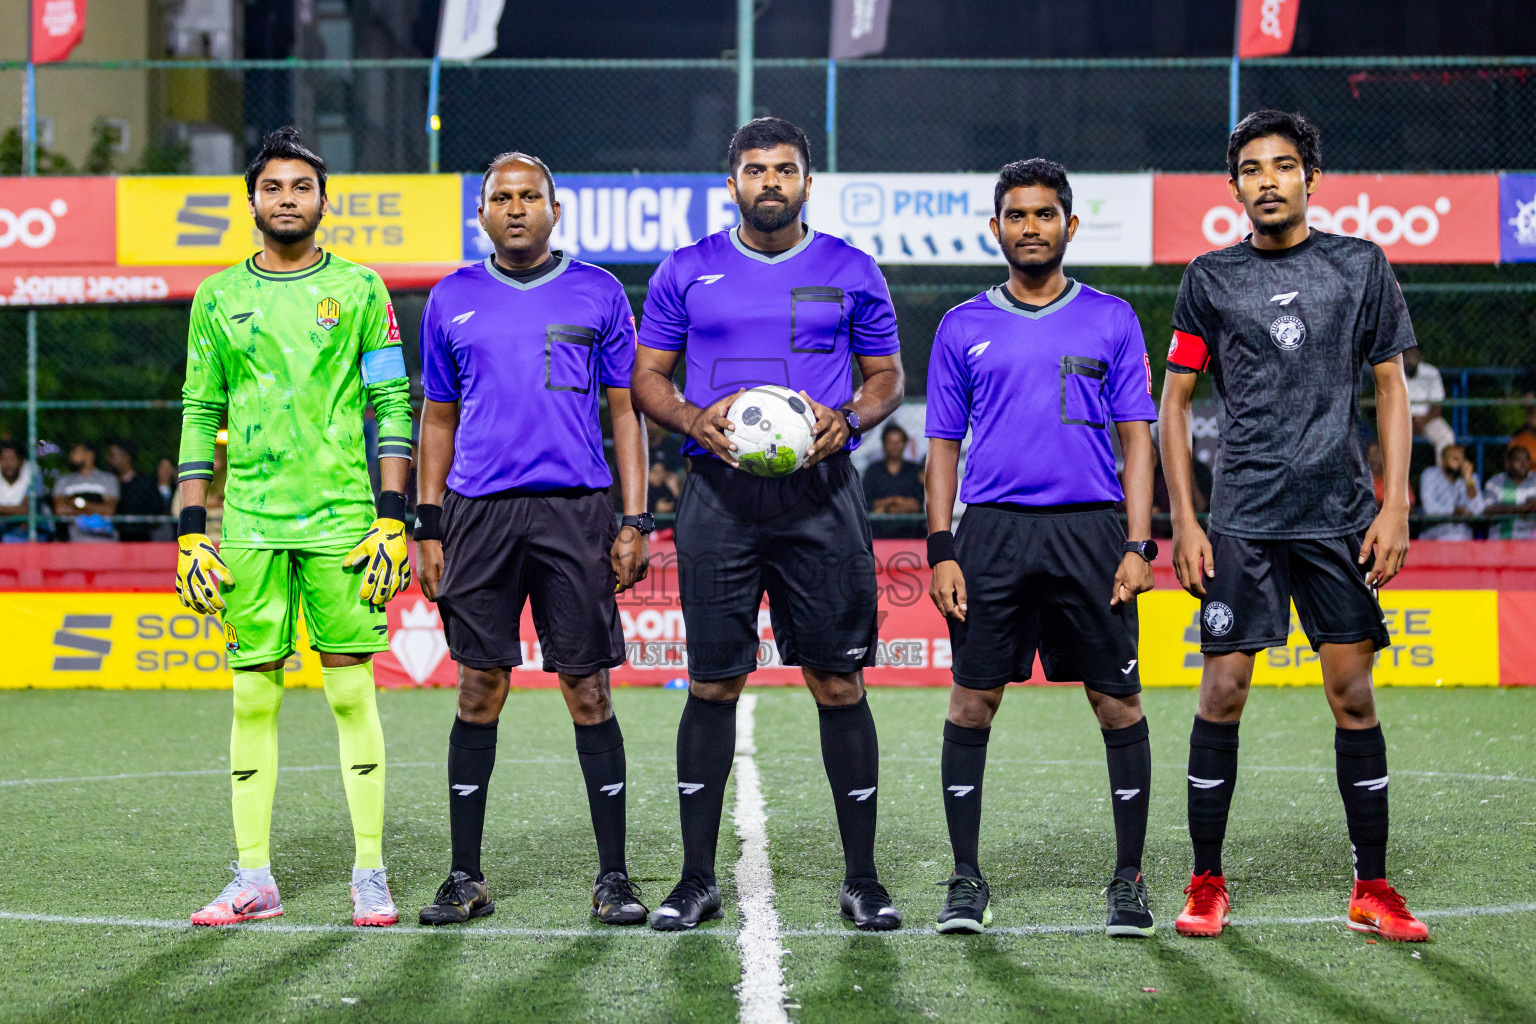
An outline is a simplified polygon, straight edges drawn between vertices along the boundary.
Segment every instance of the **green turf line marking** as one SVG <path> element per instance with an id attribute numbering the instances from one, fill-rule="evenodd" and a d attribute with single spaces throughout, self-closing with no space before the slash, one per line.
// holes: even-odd
<path id="1" fill-rule="evenodd" d="M 738 991 L 740 1024 L 788 1024 L 782 960 L 784 952 L 780 939 L 780 922 L 774 907 L 774 885 L 767 851 L 766 808 L 755 758 L 755 712 L 758 696 L 750 694 L 741 697 L 737 710 L 735 827 L 742 849 L 734 871 L 742 926 L 736 936 L 742 968 L 742 982 Z"/>
<path id="2" fill-rule="evenodd" d="M 385 928 L 368 928 L 339 924 L 289 924 L 263 922 L 199 929 L 184 919 L 140 919 L 121 917 L 76 916 L 0 911 L 0 922 L 117 928 L 135 928 L 191 932 L 242 932 L 284 934 L 339 933 L 359 936 L 448 935 L 464 938 L 526 937 L 531 938 L 607 938 L 615 936 L 666 941 L 690 935 L 739 940 L 740 930 L 706 925 L 685 933 L 658 933 L 646 928 L 517 928 L 466 926 L 461 928 L 427 927 L 403 924 Z M 1427 919 L 1467 919 L 1476 917 L 1536 913 L 1536 902 L 1501 905 L 1420 910 L 1415 915 Z M 1072 924 L 1054 925 L 1041 924 L 989 928 L 985 933 L 1012 936 L 1102 934 L 1103 925 Z M 1233 918 L 1230 927 L 1301 927 L 1326 924 L 1344 924 L 1345 918 L 1341 916 Z M 780 929 L 776 934 L 781 938 L 856 938 L 868 936 L 840 923 L 826 928 Z M 962 941 L 964 936 L 942 935 L 930 928 L 906 928 L 881 934 L 881 938 L 940 938 L 946 941 Z"/>

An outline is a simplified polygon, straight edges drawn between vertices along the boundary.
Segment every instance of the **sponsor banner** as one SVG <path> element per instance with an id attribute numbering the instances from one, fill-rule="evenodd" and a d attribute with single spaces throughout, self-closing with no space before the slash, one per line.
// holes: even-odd
<path id="1" fill-rule="evenodd" d="M 192 298 L 201 281 L 226 267 L 222 266 L 122 266 L 114 264 L 48 266 L 10 274 L 0 267 L 0 305 L 27 306 L 90 303 L 184 301 Z M 406 264 L 378 263 L 372 265 L 390 291 L 427 289 L 463 264 L 457 261 L 449 263 Z"/>
<path id="2" fill-rule="evenodd" d="M 989 229 L 996 176 L 992 174 L 825 174 L 813 174 L 806 219 L 815 229 L 836 234 L 874 256 L 881 264 L 1000 264 L 1002 257 Z M 1066 251 L 1067 265 L 1148 265 L 1153 259 L 1153 176 L 1149 174 L 1073 174 L 1071 181 L 1079 230 Z"/>
<path id="3" fill-rule="evenodd" d="M 1536 262 L 1536 174 L 1500 174 L 1499 207 L 1500 261 L 1505 262 Z"/>
<path id="4" fill-rule="evenodd" d="M 1238 56 L 1243 59 L 1288 54 L 1293 44 L 1296 19 L 1300 0 L 1241 0 L 1238 39 Z"/>
<path id="5" fill-rule="evenodd" d="M 174 177 L 122 177 L 117 179 L 117 263 L 125 265 L 232 265 L 261 249 L 261 238 L 251 219 L 243 177 L 178 176 Z M 458 261 L 463 250 L 456 222 L 459 205 L 459 180 L 453 175 L 332 175 L 328 180 L 329 210 L 316 235 L 319 244 L 350 260 L 364 263 Z"/>
<path id="6" fill-rule="evenodd" d="M 1319 188 L 1308 202 L 1308 223 L 1322 231 L 1368 238 L 1382 246 L 1393 263 L 1491 263 L 1499 261 L 1499 234 L 1495 225 L 1499 204 L 1498 175 L 1388 175 L 1324 174 Z M 1153 262 L 1183 264 L 1203 253 L 1238 243 L 1252 230 L 1241 204 L 1231 198 L 1225 175 L 1158 174 L 1154 178 Z"/>
<path id="7" fill-rule="evenodd" d="M 113 253 L 116 212 L 116 187 L 112 178 L 99 177 L 0 177 L 0 266 L 99 262 Z"/>
<path id="8" fill-rule="evenodd" d="M 551 247 L 593 263 L 659 263 L 670 251 L 737 223 L 740 215 L 728 195 L 723 174 L 569 174 L 556 176 L 556 196 L 561 205 L 561 217 L 550 240 Z M 461 180 L 462 259 L 481 260 L 493 252 L 490 241 L 478 223 L 481 175 L 464 175 Z"/>
<path id="9" fill-rule="evenodd" d="M 216 688 L 230 685 L 224 631 L 218 618 L 190 612 L 171 594 L 85 591 L 0 591 L 0 608 L 11 644 L 0 687 Z M 1388 590 L 1380 595 L 1393 645 L 1377 654 L 1375 676 L 1377 685 L 1469 686 L 1535 684 L 1536 599 L 1530 592 L 1481 590 Z M 881 622 L 875 666 L 865 670 L 867 681 L 876 685 L 949 685 L 952 657 L 947 627 L 926 596 L 930 576 L 920 541 L 876 541 Z M 677 595 L 676 556 L 670 542 L 655 541 L 650 578 L 618 600 L 629 662 L 611 671 L 616 684 L 660 685 L 687 678 L 686 628 Z M 1141 678 L 1144 686 L 1198 686 L 1201 674 L 1199 602 L 1180 590 L 1162 587 L 1139 598 Z M 437 607 L 412 588 L 389 604 L 390 650 L 374 657 L 379 686 L 456 686 L 458 669 L 448 652 Z M 1254 680 L 1261 684 L 1297 685 L 1321 682 L 1320 662 L 1298 627 L 1294 613 L 1287 643 L 1259 654 Z M 766 605 L 759 612 L 757 683 L 800 685 L 800 669 L 782 665 Z M 554 674 L 545 672 L 529 609 L 521 619 L 523 664 L 511 674 L 515 687 L 557 686 Z M 319 665 L 300 623 L 298 650 L 288 661 L 287 685 L 320 685 Z M 1045 682 L 1037 659 L 1031 682 Z"/>

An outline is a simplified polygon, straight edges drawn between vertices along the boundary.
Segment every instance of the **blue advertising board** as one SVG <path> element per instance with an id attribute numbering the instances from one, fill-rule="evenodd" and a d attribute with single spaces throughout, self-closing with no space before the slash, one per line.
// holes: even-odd
<path id="1" fill-rule="evenodd" d="M 1536 174 L 1500 174 L 1499 219 L 1501 262 L 1536 262 Z"/>

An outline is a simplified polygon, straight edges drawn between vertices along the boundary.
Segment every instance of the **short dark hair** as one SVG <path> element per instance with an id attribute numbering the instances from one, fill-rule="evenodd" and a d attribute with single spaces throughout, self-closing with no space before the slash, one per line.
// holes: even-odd
<path id="1" fill-rule="evenodd" d="M 753 149 L 768 149 L 783 145 L 792 145 L 798 149 L 807 173 L 811 170 L 811 158 L 808 139 L 804 131 L 791 122 L 777 117 L 761 117 L 750 121 L 738 128 L 731 138 L 728 149 L 729 170 L 734 173 L 744 152 Z"/>
<path id="2" fill-rule="evenodd" d="M 118 438 L 111 442 L 112 445 L 120 448 L 129 455 L 130 459 L 136 458 L 139 451 L 139 443 L 135 440 L 128 438 Z"/>
<path id="3" fill-rule="evenodd" d="M 14 452 L 21 461 L 26 461 L 26 459 L 23 448 L 20 443 L 10 440 L 0 441 L 0 451 L 8 450 Z"/>
<path id="4" fill-rule="evenodd" d="M 480 189 L 480 204 L 484 204 L 486 185 L 491 175 L 502 166 L 514 162 L 523 162 L 536 166 L 543 174 L 547 181 L 551 200 L 555 200 L 555 183 L 550 169 L 540 158 L 520 151 L 506 151 L 492 158 L 483 174 Z"/>
<path id="5" fill-rule="evenodd" d="M 1243 147 L 1254 140 L 1269 136 L 1278 136 L 1294 143 L 1302 162 L 1304 174 L 1309 176 L 1313 170 L 1321 167 L 1320 152 L 1320 130 L 1300 113 L 1289 113 L 1271 109 L 1253 111 L 1243 118 L 1232 131 L 1227 149 L 1227 165 L 1230 178 L 1237 179 L 1239 155 Z"/>
<path id="6" fill-rule="evenodd" d="M 994 214 L 1000 215 L 1003 198 L 1012 188 L 1038 186 L 1047 187 L 1055 191 L 1067 218 L 1072 215 L 1073 196 L 1066 169 L 1062 164 L 1043 158 L 1033 158 L 1009 163 L 1001 168 L 994 192 Z"/>
<path id="7" fill-rule="evenodd" d="M 70 445 L 70 450 L 76 447 L 82 447 L 88 450 L 94 455 L 99 455 L 99 451 L 97 447 L 93 442 L 86 440 L 77 440 Z"/>
<path id="8" fill-rule="evenodd" d="M 894 421 L 888 421 L 882 430 L 881 435 L 882 444 L 887 436 L 892 433 L 899 433 L 905 438 L 911 439 L 909 433 L 898 423 Z"/>
<path id="9" fill-rule="evenodd" d="M 271 160 L 299 160 L 309 163 L 315 171 L 321 195 L 326 194 L 327 170 L 325 160 L 303 144 L 300 129 L 288 124 L 269 133 L 263 139 L 261 149 L 245 171 L 248 197 L 253 196 L 256 183 L 261 173 Z"/>

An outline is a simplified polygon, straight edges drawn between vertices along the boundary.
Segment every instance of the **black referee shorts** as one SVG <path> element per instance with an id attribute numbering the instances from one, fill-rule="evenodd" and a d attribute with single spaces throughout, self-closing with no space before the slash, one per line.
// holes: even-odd
<path id="1" fill-rule="evenodd" d="M 694 457 L 679 500 L 676 530 L 680 593 L 686 629 L 689 677 L 701 681 L 723 680 L 751 672 L 757 666 L 759 605 L 766 590 L 775 640 L 783 663 L 847 675 L 876 662 L 877 588 L 870 526 L 864 509 L 862 485 L 847 453 L 838 453 L 811 467 L 777 479 L 761 478 L 708 457 Z"/>
<path id="2" fill-rule="evenodd" d="M 949 621 L 955 683 L 970 689 L 990 689 L 1030 679 L 1036 649 L 1049 681 L 1080 681 L 1093 690 L 1119 697 L 1139 693 L 1138 617 L 1135 601 L 1111 607 L 1115 575 L 1122 561 L 1125 532 L 1111 506 L 1087 511 L 1029 511 L 1020 506 L 980 504 L 967 507 L 955 537 L 957 560 L 965 578 L 968 608 L 965 622 Z"/>
<path id="3" fill-rule="evenodd" d="M 583 676 L 624 663 L 627 655 L 614 590 L 617 583 L 609 553 L 618 529 L 605 493 L 501 494 L 475 498 L 449 492 L 443 503 L 444 571 L 437 598 L 448 646 L 455 661 L 478 670 L 521 665 L 519 622 L 525 600 L 530 600 L 545 671 Z"/>
<path id="4" fill-rule="evenodd" d="M 1209 530 L 1216 576 L 1203 580 L 1206 593 L 1201 612 L 1201 652 L 1211 654 L 1255 651 L 1287 644 L 1291 629 L 1290 604 L 1294 600 L 1299 621 L 1315 652 L 1324 643 L 1347 644 L 1370 640 L 1378 651 L 1391 643 L 1376 595 L 1364 581 L 1371 564 L 1359 565 L 1357 558 L 1364 534 L 1320 539 L 1266 540 L 1238 538 Z"/>

